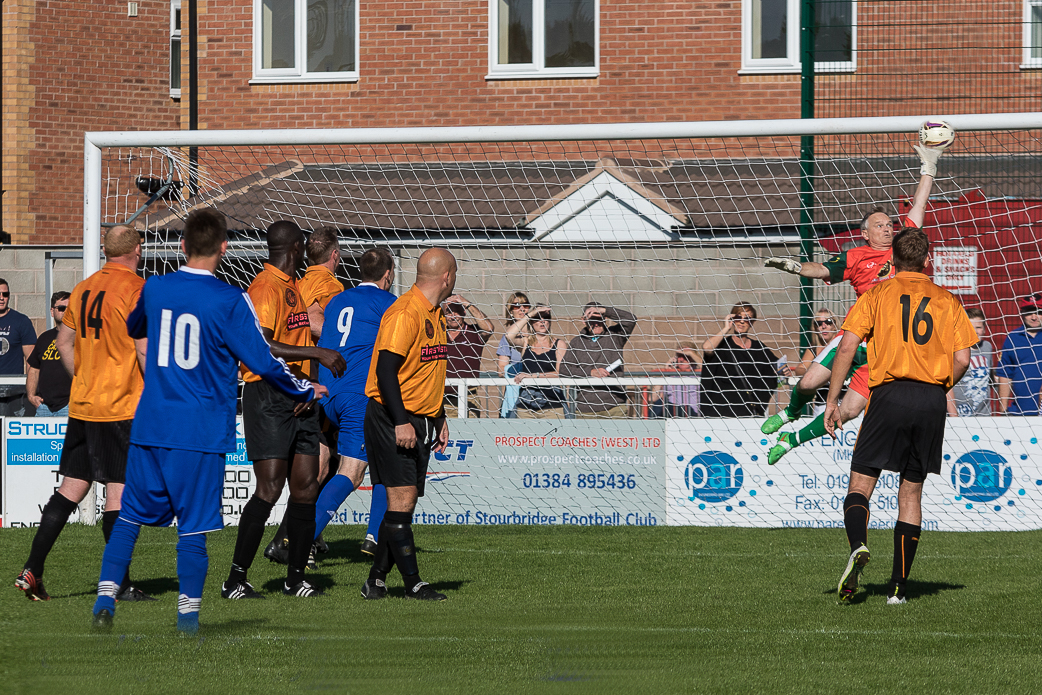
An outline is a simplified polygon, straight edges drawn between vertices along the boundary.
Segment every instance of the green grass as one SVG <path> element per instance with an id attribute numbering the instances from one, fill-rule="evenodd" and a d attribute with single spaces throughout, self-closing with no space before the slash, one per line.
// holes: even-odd
<path id="1" fill-rule="evenodd" d="M 223 601 L 218 595 L 234 546 L 235 528 L 210 536 L 210 566 L 198 638 L 180 638 L 174 631 L 177 595 L 173 531 L 145 528 L 138 544 L 132 573 L 140 585 L 160 598 L 155 604 L 120 604 L 112 634 L 92 634 L 88 625 L 102 548 L 100 530 L 69 525 L 46 565 L 50 603 L 29 602 L 11 585 L 30 547 L 32 530 L 2 530 L 7 588 L 2 590 L 2 691 L 18 693 L 283 693 L 303 691 L 358 693 L 792 693 L 1042 693 L 1039 555 L 1042 533 L 926 533 L 917 556 L 907 606 L 887 607 L 883 593 L 890 573 L 892 534 L 872 531 L 868 541 L 875 554 L 859 602 L 838 606 L 834 590 L 847 555 L 842 531 L 673 528 L 416 527 L 422 575 L 450 598 L 439 605 L 403 601 L 399 576 L 390 576 L 391 596 L 382 602 L 364 602 L 357 592 L 369 569 L 358 551 L 359 527 L 331 527 L 326 535 L 332 551 L 311 579 L 329 592 L 323 600 L 302 600 L 278 595 L 283 569 L 260 559 L 250 573 L 253 586 L 268 593 L 268 601 Z"/>

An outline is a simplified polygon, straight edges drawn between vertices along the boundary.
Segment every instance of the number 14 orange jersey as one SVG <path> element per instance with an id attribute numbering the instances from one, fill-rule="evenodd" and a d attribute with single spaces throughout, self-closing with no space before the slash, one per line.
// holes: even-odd
<path id="1" fill-rule="evenodd" d="M 127 267 L 110 262 L 74 288 L 62 324 L 75 331 L 74 352 L 75 374 L 71 389 L 69 408 L 70 416 L 84 421 L 105 422 L 133 419 L 143 387 L 143 376 L 138 362 L 134 340 L 128 336 L 126 320 L 137 304 L 144 281 Z"/>
<path id="2" fill-rule="evenodd" d="M 955 352 L 975 345 L 979 340 L 961 304 L 951 293 L 935 284 L 924 273 L 900 272 L 894 278 L 877 285 L 861 296 L 848 314 L 842 329 L 853 332 L 868 343 L 869 389 L 896 380 L 913 380 L 950 388 L 953 383 L 953 357 Z"/>

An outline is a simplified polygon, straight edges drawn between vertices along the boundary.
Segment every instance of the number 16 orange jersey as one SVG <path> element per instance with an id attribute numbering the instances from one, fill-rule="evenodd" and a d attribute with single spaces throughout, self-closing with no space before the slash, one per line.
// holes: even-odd
<path id="1" fill-rule="evenodd" d="M 61 323 L 75 331 L 74 350 L 75 374 L 71 388 L 69 415 L 77 419 L 95 422 L 132 420 L 143 388 L 143 377 L 138 361 L 134 340 L 128 336 L 126 320 L 137 304 L 144 281 L 128 268 L 109 261 L 97 272 L 75 286 Z"/>
<path id="2" fill-rule="evenodd" d="M 951 293 L 935 284 L 925 274 L 913 272 L 898 272 L 895 278 L 877 285 L 860 297 L 848 314 L 842 328 L 868 341 L 869 389 L 896 380 L 912 380 L 952 388 L 954 352 L 974 346 L 979 340 L 961 304 Z"/>

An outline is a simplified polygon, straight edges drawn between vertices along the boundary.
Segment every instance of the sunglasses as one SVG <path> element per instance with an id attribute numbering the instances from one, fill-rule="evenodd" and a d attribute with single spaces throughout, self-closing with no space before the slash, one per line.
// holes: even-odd
<path id="1" fill-rule="evenodd" d="M 10 296 L 10 292 L 8 291 L 6 292 L 0 292 L 0 298 L 7 298 Z"/>
<path id="2" fill-rule="evenodd" d="M 54 308 L 60 312 L 63 312 L 67 310 L 67 305 L 56 305 Z"/>
<path id="3" fill-rule="evenodd" d="M 752 323 L 753 319 L 744 317 L 737 317 L 733 319 L 733 322 L 738 323 L 738 322 L 747 323 Z"/>
<path id="4" fill-rule="evenodd" d="M 531 306 L 532 305 L 528 304 L 515 303 L 510 306 L 511 310 L 520 309 L 527 309 L 531 307 Z"/>
<path id="5" fill-rule="evenodd" d="M 815 324 L 820 327 L 821 326 L 834 326 L 836 322 L 832 319 L 826 319 L 822 320 L 815 320 Z"/>

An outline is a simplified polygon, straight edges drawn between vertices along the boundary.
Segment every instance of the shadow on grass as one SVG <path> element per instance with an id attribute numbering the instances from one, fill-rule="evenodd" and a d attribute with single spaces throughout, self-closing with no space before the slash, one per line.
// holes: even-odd
<path id="1" fill-rule="evenodd" d="M 939 582 L 916 581 L 909 579 L 906 588 L 906 596 L 907 600 L 937 595 L 944 591 L 958 590 L 965 589 L 965 585 Z M 873 596 L 887 597 L 890 582 L 885 583 L 863 583 L 859 592 L 846 602 L 849 606 L 863 603 Z M 827 595 L 837 596 L 836 589 L 831 588 L 821 593 Z"/>
<path id="2" fill-rule="evenodd" d="M 305 580 L 314 587 L 322 591 L 326 591 L 338 585 L 331 575 L 327 573 L 307 571 Z M 282 594 L 285 582 L 285 575 L 281 577 L 270 579 L 263 584 L 261 588 L 262 592 L 277 594 Z"/>
<path id="3" fill-rule="evenodd" d="M 361 540 L 351 539 L 343 539 L 327 542 L 329 549 L 328 553 L 319 555 L 317 559 L 320 563 L 337 560 L 344 561 L 351 563 L 364 563 L 368 564 L 372 562 L 372 556 L 360 552 Z"/>
<path id="4" fill-rule="evenodd" d="M 138 580 L 133 580 L 133 585 L 151 596 L 156 597 L 169 593 L 179 593 L 179 583 L 176 577 L 159 577 L 157 578 Z M 52 598 L 69 598 L 89 596 L 97 596 L 97 590 L 96 586 L 89 590 L 70 593 L 62 595 L 52 595 Z"/>
<path id="5" fill-rule="evenodd" d="M 267 618 L 252 618 L 250 619 L 240 619 L 217 622 L 211 622 L 203 619 L 199 634 L 207 638 L 240 635 L 261 627 L 270 622 Z"/>

